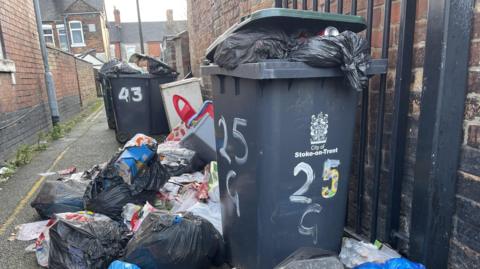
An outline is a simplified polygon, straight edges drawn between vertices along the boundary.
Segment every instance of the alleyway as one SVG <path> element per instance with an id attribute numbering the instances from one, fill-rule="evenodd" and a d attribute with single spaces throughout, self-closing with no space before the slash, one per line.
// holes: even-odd
<path id="1" fill-rule="evenodd" d="M 103 106 L 77 126 L 65 137 L 51 144 L 47 150 L 36 156 L 30 164 L 19 169 L 15 175 L 7 182 L 0 184 L 0 231 L 0 259 L 2 263 L 0 267 L 5 269 L 16 268 L 40 268 L 37 264 L 34 253 L 26 253 L 23 249 L 32 242 L 8 241 L 8 237 L 14 231 L 14 227 L 19 224 L 40 220 L 36 212 L 30 207 L 30 203 L 44 180 L 53 178 L 46 178 L 37 174 L 48 171 L 56 171 L 67 168 L 72 165 L 76 166 L 78 172 L 89 168 L 95 164 L 107 161 L 119 147 L 115 139 L 115 132 L 107 128 L 106 118 Z"/>

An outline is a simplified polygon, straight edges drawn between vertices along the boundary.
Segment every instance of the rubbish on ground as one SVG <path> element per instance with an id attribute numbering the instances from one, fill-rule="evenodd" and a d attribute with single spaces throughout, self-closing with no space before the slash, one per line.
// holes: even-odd
<path id="1" fill-rule="evenodd" d="M 200 217 L 195 216 L 191 214 L 181 215 L 175 215 L 158 212 L 152 212 L 145 219 L 139 229 L 134 235 L 127 245 L 126 249 L 126 253 L 123 260 L 137 265 L 143 269 L 154 269 L 167 268 L 172 269 L 189 268 L 193 269 L 198 268 L 209 268 L 213 265 L 221 265 L 224 261 L 224 244 L 221 236 L 211 223 Z"/>
<path id="2" fill-rule="evenodd" d="M 37 261 L 38 264 L 43 267 L 48 267 L 48 263 L 50 244 L 49 228 L 54 224 L 55 224 L 56 220 L 54 219 L 50 219 L 47 223 L 46 227 L 43 232 L 39 235 L 35 242 L 35 253 Z"/>
<path id="3" fill-rule="evenodd" d="M 214 123 L 213 118 L 209 116 L 205 116 L 193 127 L 189 129 L 183 138 L 181 139 L 180 144 L 186 148 L 190 149 L 198 153 L 199 157 L 206 163 L 216 160 L 216 149 L 215 134 Z"/>
<path id="4" fill-rule="evenodd" d="M 31 205 L 43 219 L 48 219 L 52 217 L 57 213 L 74 212 L 84 210 L 84 203 L 83 199 L 84 193 L 90 181 L 87 180 L 61 179 L 60 180 L 46 181 L 42 186 L 36 197 L 31 203 Z"/>
<path id="5" fill-rule="evenodd" d="M 37 239 L 47 226 L 48 220 L 43 220 L 45 221 L 40 221 L 29 223 L 22 224 L 16 227 L 16 229 L 18 228 L 16 239 L 22 241 L 28 241 Z"/>
<path id="6" fill-rule="evenodd" d="M 384 245 L 379 249 L 374 245 L 369 243 L 361 242 L 351 238 L 344 238 L 341 251 L 339 256 L 342 263 L 346 266 L 350 268 L 363 264 L 367 262 L 383 263 L 388 260 L 394 258 L 400 258 L 401 256 L 393 250 Z"/>
<path id="7" fill-rule="evenodd" d="M 408 260 L 404 258 L 392 258 L 394 259 L 389 259 L 389 260 L 382 264 L 378 263 L 373 263 L 371 262 L 365 263 L 354 268 L 355 269 L 426 269 L 424 268 L 426 267 L 421 264 L 415 263 Z"/>
<path id="8" fill-rule="evenodd" d="M 134 177 L 132 187 L 132 192 L 134 195 L 142 192 L 143 191 L 154 191 L 156 192 L 160 190 L 165 183 L 171 177 L 166 167 L 164 167 L 158 159 L 158 155 L 155 155 L 154 159 L 148 162 L 146 167 L 142 170 Z"/>
<path id="9" fill-rule="evenodd" d="M 68 175 L 72 174 L 76 172 L 77 168 L 73 166 L 70 167 L 63 170 L 57 171 L 58 174 L 62 176 Z"/>
<path id="10" fill-rule="evenodd" d="M 56 223 L 52 225 L 49 230 L 50 238 L 50 246 L 48 264 L 48 268 L 106 268 L 114 260 L 121 256 L 123 250 L 129 239 L 128 231 L 127 227 L 104 216 L 92 215 L 85 214 L 81 217 L 76 214 L 69 215 L 67 214 L 61 217 L 57 217 Z"/>
<path id="11" fill-rule="evenodd" d="M 128 263 L 121 261 L 117 260 L 113 262 L 112 262 L 108 268 L 109 269 L 139 269 L 141 268 L 133 264 Z"/>
<path id="12" fill-rule="evenodd" d="M 233 33 L 217 46 L 214 56 L 214 62 L 220 66 L 229 69 L 235 69 L 238 65 L 246 63 L 252 63 L 267 59 L 285 59 L 287 56 L 293 44 L 288 35 L 283 31 L 271 28 L 258 28 L 256 29 L 246 29 Z"/>
<path id="13" fill-rule="evenodd" d="M 124 222 L 131 231 L 136 232 L 145 218 L 152 212 L 159 211 L 149 203 L 148 202 L 142 207 L 132 204 L 127 204 L 124 208 L 122 214 L 122 216 L 124 220 Z"/>
<path id="14" fill-rule="evenodd" d="M 176 213 L 184 212 L 186 211 L 191 207 L 198 202 L 198 201 L 197 197 L 196 199 L 197 191 L 194 185 L 189 185 L 183 188 L 186 190 L 184 192 L 181 196 L 177 197 L 173 203 L 173 208 L 172 206 L 171 212 Z"/>
<path id="15" fill-rule="evenodd" d="M 49 172 L 39 173 L 40 176 L 45 176 L 45 177 L 49 176 L 58 175 L 63 176 L 70 175 L 75 173 L 77 168 L 73 166 L 70 167 L 62 170 L 61 170 L 54 172 Z M 80 174 L 82 174 L 81 172 Z"/>
<path id="16" fill-rule="evenodd" d="M 138 53 L 134 53 L 134 54 L 130 56 L 129 61 L 130 63 L 134 63 L 138 66 L 143 66 L 145 62 L 147 67 L 148 73 L 152 74 L 161 75 L 173 75 L 178 76 L 178 73 L 172 68 L 165 63 L 152 57 Z"/>
<path id="17" fill-rule="evenodd" d="M 334 253 L 320 249 L 316 248 L 303 247 L 299 249 L 293 253 L 273 269 L 292 269 L 315 268 L 342 269 L 345 267 L 343 265 Z"/>
<path id="18" fill-rule="evenodd" d="M 147 146 L 151 148 L 157 148 L 158 143 L 157 142 L 154 138 L 147 136 L 143 134 L 136 134 L 136 135 L 126 142 L 123 148 L 124 149 L 131 147 L 134 147 Z"/>
<path id="19" fill-rule="evenodd" d="M 207 220 L 216 228 L 219 233 L 223 235 L 222 223 L 221 214 L 221 206 L 219 202 L 215 202 L 209 201 L 208 203 L 200 202 L 195 203 L 193 206 L 189 207 L 186 211 L 190 212 L 197 216 L 199 216 Z"/>
<path id="20" fill-rule="evenodd" d="M 127 184 L 132 184 L 132 178 L 138 174 L 140 170 L 144 168 L 147 162 L 151 160 L 155 156 L 155 151 L 146 145 L 142 145 L 140 146 L 134 146 L 125 148 L 121 154 L 115 162 L 115 166 L 118 172 L 118 175 L 122 177 Z"/>
<path id="21" fill-rule="evenodd" d="M 197 153 L 191 150 L 181 147 L 178 142 L 166 142 L 159 145 L 157 151 L 162 164 L 167 170 L 171 176 L 179 176 L 186 173 L 192 173 L 200 170 L 206 165 L 199 157 Z"/>
<path id="22" fill-rule="evenodd" d="M 173 100 L 173 96 L 178 95 L 182 97 L 189 102 L 189 103 L 194 110 L 200 110 L 203 102 L 201 90 L 201 78 L 190 78 L 159 85 L 161 89 L 160 90 L 162 97 L 166 115 L 170 130 L 173 130 L 182 120 L 177 113 L 175 109 Z"/>
<path id="23" fill-rule="evenodd" d="M 138 203 L 143 205 L 149 199 L 154 199 L 154 192 L 152 196 L 150 193 L 143 192 L 138 195 L 134 196 L 128 184 L 124 182 L 122 178 L 118 176 L 110 178 L 99 176 L 93 180 L 87 188 L 84 196 L 85 208 L 90 211 L 103 214 L 115 220 L 121 220 L 121 215 L 123 208 L 123 206 L 129 203 Z"/>

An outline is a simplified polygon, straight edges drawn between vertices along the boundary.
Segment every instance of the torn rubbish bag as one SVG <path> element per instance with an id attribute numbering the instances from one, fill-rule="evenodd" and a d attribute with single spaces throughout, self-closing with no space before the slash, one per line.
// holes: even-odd
<path id="1" fill-rule="evenodd" d="M 175 215 L 158 212 L 152 212 L 147 216 L 134 236 L 127 245 L 126 249 L 126 253 L 123 259 L 127 262 L 135 264 L 144 269 L 161 269 L 165 268 L 174 269 L 206 269 L 214 265 L 218 266 L 224 263 L 224 245 L 222 237 L 212 224 L 202 218 L 189 214 L 183 215 Z"/>
<path id="2" fill-rule="evenodd" d="M 84 209 L 83 196 L 86 189 L 90 181 L 84 180 L 73 180 L 67 179 L 65 180 L 46 181 L 42 186 L 36 198 L 31 202 L 31 206 L 35 209 L 42 219 L 47 219 L 53 217 L 54 214 L 68 212 L 76 212 Z"/>
<path id="3" fill-rule="evenodd" d="M 283 59 L 287 57 L 292 44 L 287 34 L 282 30 L 266 28 L 262 28 L 258 29 L 245 29 L 232 34 L 217 46 L 214 56 L 214 62 L 221 67 L 228 69 L 235 69 L 238 65 L 246 63 L 254 63 L 266 59 Z"/>
<path id="4" fill-rule="evenodd" d="M 68 215 L 64 218 L 60 218 L 50 229 L 49 269 L 63 268 L 77 268 L 100 269 L 107 268 L 111 262 L 121 256 L 123 250 L 129 239 L 129 230 L 124 224 L 116 222 L 105 217 L 101 218 L 69 218 Z"/>
<path id="5" fill-rule="evenodd" d="M 304 62 L 309 65 L 316 67 L 334 67 L 339 66 L 345 74 L 347 80 L 353 89 L 360 91 L 367 87 L 368 80 L 366 72 L 370 58 L 368 41 L 356 34 L 350 31 L 343 31 L 340 35 L 334 36 L 315 36 L 309 37 L 306 41 L 302 39 L 296 39 L 300 42 L 291 52 L 288 57 L 290 61 Z"/>
<path id="6" fill-rule="evenodd" d="M 170 175 L 167 169 L 160 162 L 157 155 L 155 155 L 154 159 L 151 160 L 143 170 L 142 170 L 134 177 L 132 186 L 131 187 L 133 196 L 134 195 L 138 194 L 144 191 L 154 191 L 156 192 L 160 190 L 170 177 Z"/>

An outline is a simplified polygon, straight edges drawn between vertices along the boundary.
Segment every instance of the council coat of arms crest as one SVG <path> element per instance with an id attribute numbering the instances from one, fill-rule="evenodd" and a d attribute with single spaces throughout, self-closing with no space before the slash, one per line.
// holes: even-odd
<path id="1" fill-rule="evenodd" d="M 325 113 L 321 112 L 317 115 L 312 115 L 311 118 L 310 134 L 311 136 L 310 141 L 312 145 L 315 145 L 324 144 L 327 142 L 328 126 L 328 114 L 323 114 Z"/>

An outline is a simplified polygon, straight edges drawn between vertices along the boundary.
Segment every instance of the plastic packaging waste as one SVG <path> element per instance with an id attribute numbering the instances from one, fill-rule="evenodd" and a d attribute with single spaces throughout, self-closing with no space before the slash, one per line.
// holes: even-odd
<path id="1" fill-rule="evenodd" d="M 369 262 L 356 267 L 353 269 L 426 269 L 424 268 L 426 267 L 421 264 L 415 263 L 408 260 L 404 258 L 395 258 L 389 260 L 383 264 L 373 263 Z"/>
<path id="2" fill-rule="evenodd" d="M 219 233 L 223 235 L 222 223 L 221 214 L 221 207 L 220 203 L 214 202 L 209 201 L 208 203 L 198 202 L 194 204 L 194 205 L 187 209 L 187 211 L 192 213 L 197 216 L 199 216 L 207 220 L 216 228 Z"/>
<path id="3" fill-rule="evenodd" d="M 59 213 L 80 211 L 84 209 L 83 196 L 86 189 L 90 181 L 86 180 L 80 180 L 60 179 L 62 180 L 47 181 L 43 184 L 36 198 L 31 202 L 31 206 L 37 211 L 41 218 L 46 219 L 53 217 L 54 214 Z"/>
<path id="4" fill-rule="evenodd" d="M 374 245 L 369 243 L 361 242 L 351 238 L 344 238 L 341 251 L 339 257 L 342 262 L 346 266 L 350 268 L 369 262 L 382 263 L 392 258 L 398 258 L 402 257 L 399 254 L 385 246 L 379 249 Z"/>
<path id="5" fill-rule="evenodd" d="M 334 253 L 320 249 L 316 248 L 303 247 L 299 249 L 293 253 L 273 269 L 293 269 L 316 268 L 341 269 L 345 268 L 342 263 L 341 263 Z"/>
<path id="6" fill-rule="evenodd" d="M 101 269 L 105 268 L 114 260 L 122 255 L 122 251 L 127 243 L 129 238 L 127 226 L 106 218 L 90 218 L 86 217 L 78 218 L 70 218 L 68 216 L 60 218 L 50 229 L 49 269 L 63 268 L 78 268 Z"/>
<path id="7" fill-rule="evenodd" d="M 45 220 L 43 221 L 39 221 L 30 223 L 22 224 L 18 226 L 18 231 L 16 237 L 17 240 L 24 241 L 28 241 L 37 239 L 40 235 L 47 227 L 49 220 Z"/>
<path id="8" fill-rule="evenodd" d="M 214 57 L 214 62 L 220 66 L 229 69 L 234 69 L 239 65 L 245 63 L 251 63 L 258 62 L 265 59 L 282 59 L 286 58 L 292 45 L 291 40 L 285 32 L 277 29 L 263 28 L 251 29 L 242 30 L 232 34 L 221 43 L 220 43 L 216 49 Z"/>
<path id="9" fill-rule="evenodd" d="M 109 269 L 139 269 L 141 268 L 133 264 L 128 263 L 121 261 L 117 260 L 113 262 L 112 262 L 108 268 Z"/>
<path id="10" fill-rule="evenodd" d="M 171 176 L 179 176 L 186 173 L 190 173 L 201 170 L 206 164 L 201 160 L 196 152 L 192 150 L 187 149 L 183 147 L 177 142 L 166 142 L 159 145 L 157 149 L 157 152 L 162 163 L 165 167 Z"/>
<path id="11" fill-rule="evenodd" d="M 192 269 L 209 268 L 213 265 L 217 266 L 223 264 L 224 260 L 224 244 L 221 236 L 211 223 L 201 218 L 191 214 L 181 215 L 174 215 L 161 212 L 152 212 L 145 219 L 139 229 L 127 245 L 126 249 L 126 253 L 123 259 L 127 262 L 135 264 L 144 269 L 161 269 L 165 268 L 174 269 Z"/>

